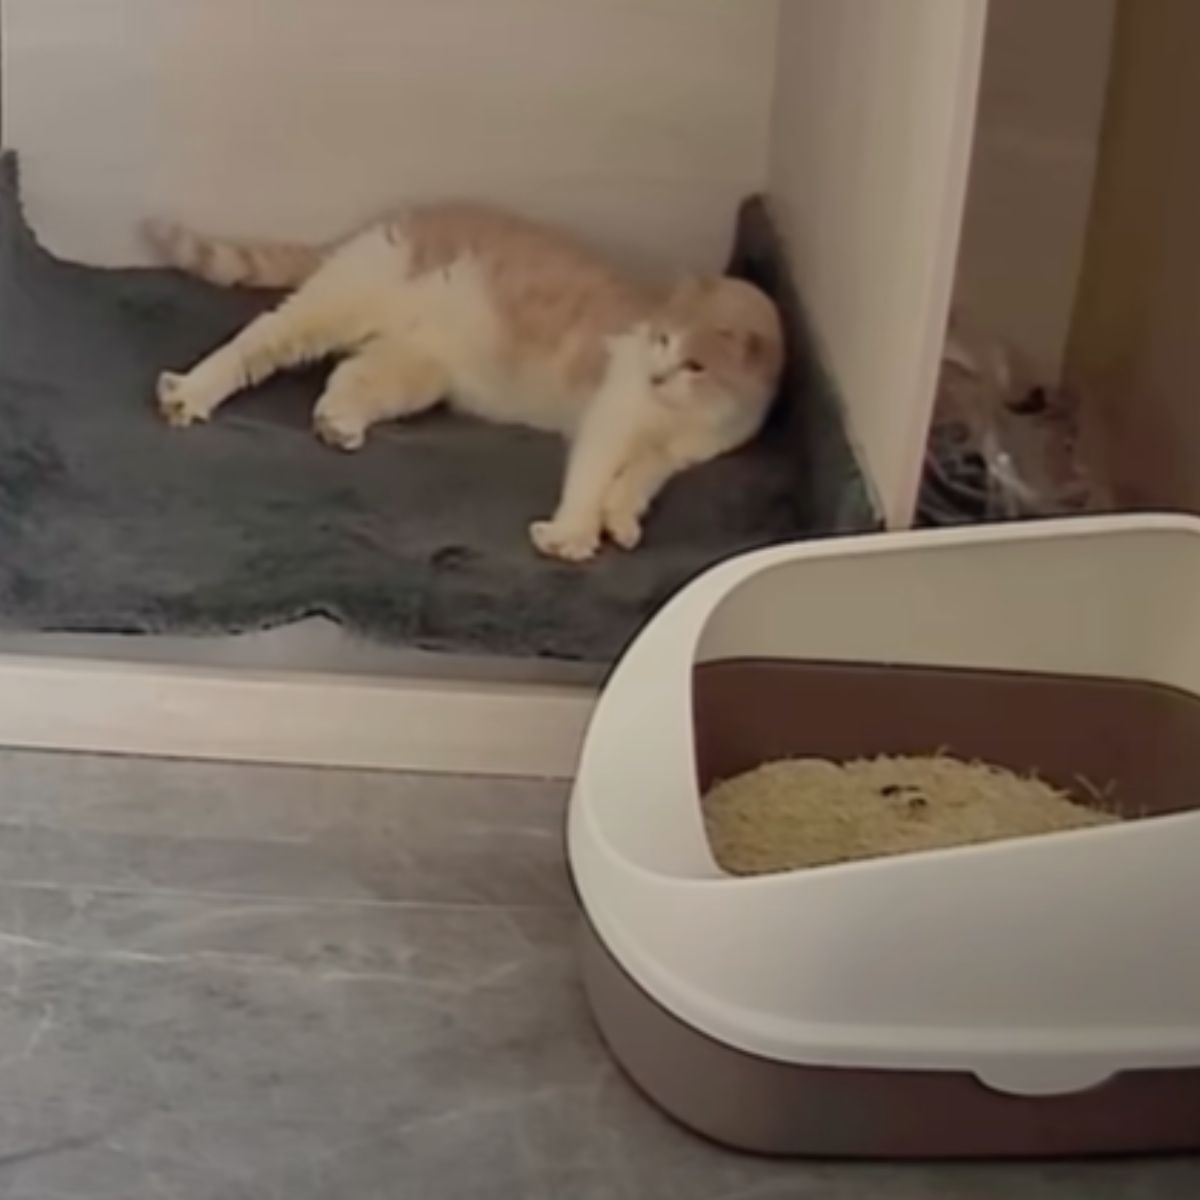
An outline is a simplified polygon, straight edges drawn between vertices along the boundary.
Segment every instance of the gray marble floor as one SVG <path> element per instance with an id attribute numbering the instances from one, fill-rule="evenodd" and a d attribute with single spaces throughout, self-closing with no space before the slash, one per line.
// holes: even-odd
<path id="1" fill-rule="evenodd" d="M 741 1200 L 858 1200 L 864 1198 L 983 1200 L 1156 1200 L 1200 1193 L 1200 1163 L 1188 1160 L 1023 1167 L 877 1167 L 757 1162 L 722 1153 L 673 1128 L 627 1087 L 599 1048 L 582 1006 L 572 962 L 573 915 L 560 852 L 562 788 L 546 784 L 154 762 L 9 752 L 0 754 L 0 1200 Z"/>

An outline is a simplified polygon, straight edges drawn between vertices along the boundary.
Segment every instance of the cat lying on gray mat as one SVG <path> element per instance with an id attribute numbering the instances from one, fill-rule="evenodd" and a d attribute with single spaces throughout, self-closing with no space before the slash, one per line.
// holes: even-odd
<path id="1" fill-rule="evenodd" d="M 741 446 L 759 431 L 775 393 L 784 357 L 780 318 L 771 300 L 751 284 L 728 277 L 695 278 L 661 293 L 643 287 L 570 238 L 545 226 L 480 206 L 438 205 L 414 208 L 331 247 L 212 240 L 176 225 L 152 223 L 146 231 L 163 262 L 220 285 L 294 289 L 288 298 L 184 374 L 163 373 L 157 395 L 165 419 L 179 427 L 206 420 L 232 395 L 284 369 L 334 355 L 342 357 L 314 411 L 315 430 L 325 442 L 345 450 L 359 449 L 374 422 L 413 415 L 446 401 L 456 409 L 494 422 L 519 424 L 563 434 L 570 446 L 561 500 L 552 518 L 532 524 L 531 539 L 542 554 L 578 563 L 593 558 L 605 535 L 627 550 L 640 544 L 643 517 L 672 475 Z"/>

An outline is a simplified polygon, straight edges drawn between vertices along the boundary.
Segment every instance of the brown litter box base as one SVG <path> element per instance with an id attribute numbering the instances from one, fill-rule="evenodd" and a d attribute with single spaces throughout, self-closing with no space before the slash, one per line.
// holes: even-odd
<path id="1" fill-rule="evenodd" d="M 596 1021 L 613 1055 L 635 1083 L 657 1105 L 693 1132 L 735 1149 L 768 1155 L 875 1159 L 1058 1157 L 1200 1150 L 1200 1070 L 1130 1072 L 1090 1091 L 1064 1097 L 1024 1098 L 992 1091 L 966 1073 L 835 1069 L 784 1064 L 747 1054 L 715 1041 L 670 1014 L 628 976 L 585 919 L 582 931 L 583 979 Z"/>

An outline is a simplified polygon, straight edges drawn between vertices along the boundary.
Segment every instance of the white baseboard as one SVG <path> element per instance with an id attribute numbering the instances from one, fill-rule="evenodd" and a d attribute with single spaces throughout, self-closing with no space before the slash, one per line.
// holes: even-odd
<path id="1" fill-rule="evenodd" d="M 594 688 L 527 683 L 479 682 L 261 669 L 0 653 L 0 745 L 57 750 L 442 773 L 571 778 L 595 696 Z"/>

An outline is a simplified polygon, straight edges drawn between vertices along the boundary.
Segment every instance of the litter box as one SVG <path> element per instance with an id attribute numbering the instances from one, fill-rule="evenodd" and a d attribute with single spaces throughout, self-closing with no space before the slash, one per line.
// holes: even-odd
<path id="1" fill-rule="evenodd" d="M 663 1109 L 701 1134 L 741 1149 L 776 1154 L 865 1157 L 1010 1157 L 1142 1152 L 1200 1147 L 1200 929 L 1200 698 L 1200 520 L 1140 515 L 837 540 L 771 549 L 722 564 L 679 594 L 635 641 L 602 695 L 585 743 L 569 816 L 569 855 L 582 906 L 584 983 L 602 1035 L 628 1074 Z M 698 798 L 711 782 L 780 757 L 934 753 L 939 750 L 1037 774 L 1081 798 L 1101 793 L 1129 819 L 1117 825 L 749 878 L 723 875 L 708 849 Z"/>

